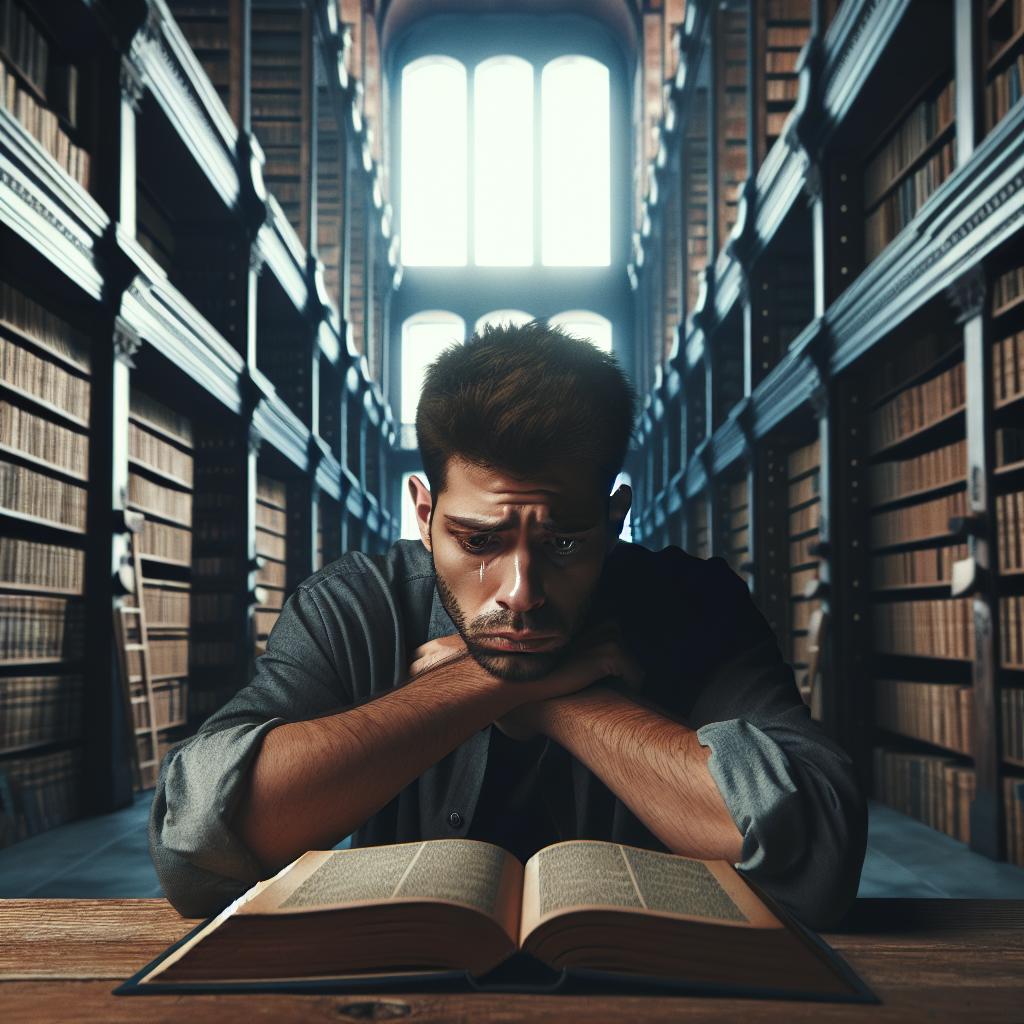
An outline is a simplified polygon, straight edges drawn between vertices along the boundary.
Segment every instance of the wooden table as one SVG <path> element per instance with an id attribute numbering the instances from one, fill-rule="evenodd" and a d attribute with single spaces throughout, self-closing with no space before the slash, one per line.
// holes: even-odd
<path id="1" fill-rule="evenodd" d="M 386 1020 L 406 1018 L 418 1022 L 537 1021 L 622 1022 L 688 1019 L 742 1021 L 844 1020 L 911 1021 L 1024 1021 L 1024 901 L 926 900 L 859 900 L 842 932 L 824 934 L 882 1000 L 881 1006 L 661 996 L 556 996 L 456 994 L 355 996 L 264 995 L 112 996 L 112 989 L 193 927 L 196 922 L 181 919 L 165 900 L 25 900 L 0 900 L 0 1022 L 98 1021 L 231 1021 Z"/>

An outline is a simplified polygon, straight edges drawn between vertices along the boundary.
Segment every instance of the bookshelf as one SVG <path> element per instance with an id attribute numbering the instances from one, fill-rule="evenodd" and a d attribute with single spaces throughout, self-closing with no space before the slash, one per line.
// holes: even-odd
<path id="1" fill-rule="evenodd" d="M 268 636 L 277 620 L 284 597 L 287 579 L 287 531 L 288 489 L 285 482 L 260 474 L 257 478 L 256 505 L 256 555 L 262 562 L 258 576 L 263 599 L 255 610 L 256 653 L 262 653 Z"/>
<path id="2" fill-rule="evenodd" d="M 92 344 L 83 332 L 10 283 L 0 283 L 0 520 L 4 524 L 0 544 L 0 847 L 81 815 L 83 804 L 78 768 L 82 758 L 84 699 L 84 569 Z"/>
<path id="3" fill-rule="evenodd" d="M 728 215 L 728 168 L 722 165 L 723 10 L 695 5 L 675 31 L 673 50 L 686 64 L 668 85 L 667 157 L 637 218 L 651 229 L 635 240 L 630 272 L 638 303 L 670 257 L 663 249 L 677 235 L 687 288 L 673 346 L 660 358 L 670 326 L 635 318 L 644 393 L 661 396 L 667 430 L 644 432 L 631 463 L 635 493 L 634 538 L 645 544 L 676 543 L 695 553 L 709 504 L 715 518 L 709 553 L 744 562 L 752 595 L 781 640 L 800 684 L 807 669 L 804 630 L 819 610 L 826 625 L 817 683 L 821 727 L 851 752 L 866 792 L 995 858 L 1024 862 L 1024 760 L 1021 749 L 1024 678 L 1024 573 L 1019 540 L 1024 519 L 1024 436 L 1020 423 L 1024 377 L 1024 236 L 1001 183 L 1024 171 L 1024 108 L 1012 91 L 1021 52 L 1018 2 L 965 4 L 774 3 L 747 10 L 753 71 L 746 100 L 753 177 L 744 185 L 742 219 L 727 239 L 713 222 Z M 746 553 L 734 545 L 731 494 L 746 482 Z M 686 497 L 661 524 L 652 511 L 683 493 Z M 701 161 L 693 160 L 694 140 L 709 136 L 713 145 Z M 742 354 L 742 390 L 724 368 Z M 663 484 L 650 475 L 672 443 Z M 675 373 L 685 384 L 670 394 L 659 383 Z"/>
<path id="4" fill-rule="evenodd" d="M 139 761 L 143 768 L 141 783 L 143 790 L 154 786 L 160 759 L 180 732 L 173 731 L 186 724 L 191 640 L 190 632 L 193 549 L 194 438 L 192 420 L 137 388 L 131 389 L 129 416 L 128 507 L 144 515 L 143 526 L 135 541 L 139 547 L 144 578 L 137 582 L 136 597 L 140 599 L 147 625 L 150 676 L 158 714 L 155 722 L 149 723 L 140 651 L 130 649 L 126 661 Z"/>
<path id="5" fill-rule="evenodd" d="M 736 222 L 741 191 L 748 172 L 748 142 L 747 119 L 749 83 L 748 52 L 748 23 L 747 4 L 734 0 L 718 7 L 716 51 L 717 71 L 715 78 L 718 88 L 716 99 L 717 128 L 716 135 L 718 150 L 716 164 L 720 178 L 717 191 L 719 199 L 717 248 L 722 248 Z"/>
<path id="6" fill-rule="evenodd" d="M 380 158 L 367 121 L 379 115 L 380 89 L 373 94 L 374 114 L 364 117 L 346 29 L 330 4 L 257 0 L 163 1 L 133 7 L 0 2 L 0 143 L 4 166 L 0 226 L 0 620 L 0 842 L 12 842 L 71 817 L 122 807 L 130 800 L 133 730 L 150 726 L 140 702 L 124 706 L 110 611 L 132 594 L 127 525 L 135 512 L 144 515 L 142 599 L 150 624 L 158 750 L 197 726 L 249 680 L 256 650 L 292 587 L 342 550 L 348 535 L 371 553 L 389 545 L 396 529 L 384 506 L 393 420 L 371 375 L 381 363 L 361 360 L 348 314 L 351 272 L 372 284 L 370 336 L 382 337 L 398 267 Z M 281 542 L 257 497 L 257 471 L 288 486 L 288 506 L 305 541 L 285 563 L 261 552 Z M 350 252 L 346 207 L 365 199 L 365 244 Z M 344 383 L 354 378 L 353 441 L 346 443 Z M 376 495 L 342 465 L 376 466 Z"/>
<path id="7" fill-rule="evenodd" d="M 787 118 L 798 97 L 799 85 L 797 70 L 798 58 L 810 35 L 812 0 L 767 0 L 767 4 L 755 6 L 763 9 L 763 24 L 757 34 L 758 46 L 757 65 L 763 76 L 758 92 L 764 99 L 757 109 L 759 163 L 782 133 Z"/>
<path id="8" fill-rule="evenodd" d="M 955 88 L 953 79 L 941 75 L 894 125 L 878 149 L 870 155 L 864 167 L 865 259 L 869 263 L 902 231 L 928 199 L 952 172 L 955 166 Z"/>
<path id="9" fill-rule="evenodd" d="M 1019 0 L 990 0 L 979 6 L 984 102 L 984 129 L 986 133 L 992 130 L 1021 98 L 1024 93 L 1024 4 Z"/>

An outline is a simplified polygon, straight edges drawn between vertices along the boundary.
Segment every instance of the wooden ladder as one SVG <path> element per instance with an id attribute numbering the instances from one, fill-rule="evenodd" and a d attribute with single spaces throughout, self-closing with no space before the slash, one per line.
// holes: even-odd
<path id="1" fill-rule="evenodd" d="M 129 597 L 121 601 L 115 610 L 115 632 L 120 662 L 125 707 L 132 734 L 132 756 L 136 789 L 147 789 L 155 786 L 160 764 L 156 707 L 154 701 L 147 626 L 143 600 L 143 581 L 140 552 L 135 532 L 130 532 L 129 541 L 134 574 L 134 605 L 127 604 Z M 129 655 L 130 651 L 139 651 L 140 675 L 130 675 Z M 147 725 L 135 726 L 135 708 L 140 705 L 145 707 Z M 141 737 L 149 737 L 149 756 L 143 760 L 139 747 Z M 132 694 L 132 683 L 140 681 L 143 685 L 143 694 L 136 696 Z M 134 615 L 138 640 L 132 641 L 129 620 Z"/>

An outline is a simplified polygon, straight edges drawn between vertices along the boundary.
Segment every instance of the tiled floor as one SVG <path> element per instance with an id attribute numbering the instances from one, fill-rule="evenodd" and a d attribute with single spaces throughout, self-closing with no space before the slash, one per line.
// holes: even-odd
<path id="1" fill-rule="evenodd" d="M 0 851 L 0 897 L 144 897 L 162 894 L 148 854 L 146 832 L 149 796 L 138 798 L 134 806 L 111 815 L 74 822 Z M 867 853 L 858 894 L 864 897 L 889 897 L 1024 898 L 1024 869 L 977 855 L 962 844 L 882 805 L 871 802 Z"/>

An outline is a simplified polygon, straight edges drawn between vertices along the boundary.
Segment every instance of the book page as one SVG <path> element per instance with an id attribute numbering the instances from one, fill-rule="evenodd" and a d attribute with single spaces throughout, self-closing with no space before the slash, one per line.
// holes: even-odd
<path id="1" fill-rule="evenodd" d="M 521 940 L 546 917 L 584 909 L 617 909 L 642 913 L 655 913 L 743 926 L 782 927 L 780 923 L 725 862 L 702 861 L 618 844 L 584 840 L 554 844 L 538 852 L 528 861 L 525 870 Z"/>
<path id="2" fill-rule="evenodd" d="M 238 913 L 297 913 L 322 910 L 326 908 L 407 899 L 421 899 L 467 905 L 499 920 L 513 939 L 518 935 L 522 866 L 506 851 L 489 843 L 454 839 L 307 853 L 295 863 L 293 870 L 239 909 Z"/>

